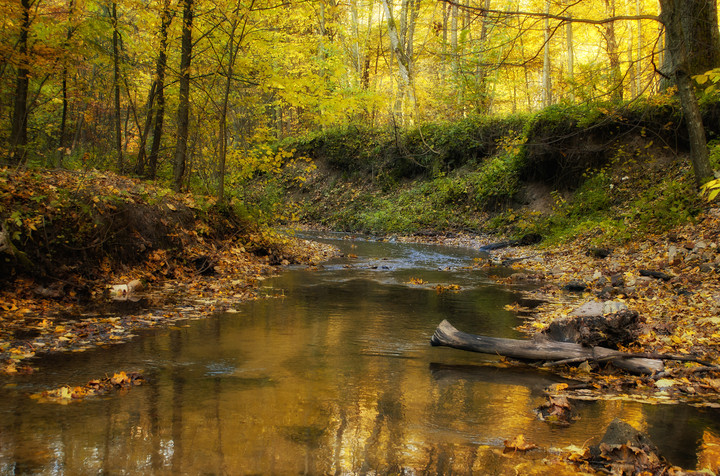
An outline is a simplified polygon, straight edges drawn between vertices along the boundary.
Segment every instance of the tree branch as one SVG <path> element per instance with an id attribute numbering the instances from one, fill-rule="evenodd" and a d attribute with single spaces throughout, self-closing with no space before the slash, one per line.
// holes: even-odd
<path id="1" fill-rule="evenodd" d="M 517 15 L 545 19 L 551 19 L 558 20 L 562 22 L 581 23 L 596 25 L 601 25 L 617 21 L 630 20 L 628 21 L 639 20 L 651 20 L 663 23 L 660 17 L 656 15 L 618 15 L 601 19 L 589 19 L 558 15 L 548 13 L 517 11 L 505 11 L 464 5 L 453 0 L 440 0 L 464 10 L 476 12 L 479 15 L 491 14 L 498 16 L 506 16 Z"/>

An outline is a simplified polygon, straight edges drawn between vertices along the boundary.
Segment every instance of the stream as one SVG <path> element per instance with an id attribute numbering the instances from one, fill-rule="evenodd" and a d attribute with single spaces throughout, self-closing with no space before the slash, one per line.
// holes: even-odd
<path id="1" fill-rule="evenodd" d="M 496 357 L 430 346 L 429 339 L 440 320 L 447 319 L 462 331 L 500 337 L 521 337 L 514 329 L 521 321 L 503 306 L 517 301 L 519 289 L 495 285 L 483 269 L 471 267 L 477 251 L 431 245 L 393 243 L 324 235 L 316 239 L 337 245 L 346 255 L 313 270 L 297 266 L 262 282 L 262 292 L 277 297 L 238 304 L 236 309 L 201 320 L 183 321 L 171 327 L 145 331 L 128 343 L 85 352 L 45 356 L 32 362 L 40 371 L 32 375 L 0 378 L 0 474 L 324 474 L 411 473 L 512 474 L 513 460 L 500 455 L 504 441 L 520 435 L 545 449 L 596 442 L 616 416 L 646 432 L 668 460 L 687 469 L 695 468 L 697 448 L 705 430 L 720 434 L 720 411 L 681 405 L 647 405 L 622 401 L 576 402 L 580 419 L 564 429 L 537 420 L 532 411 L 544 401 L 542 389 L 559 380 L 549 373 L 516 367 L 498 368 Z M 120 395 L 90 398 L 65 405 L 38 402 L 27 395 L 64 385 L 79 385 L 119 370 L 143 372 L 148 383 Z M 460 290 L 439 292 L 434 285 L 458 285 Z"/>

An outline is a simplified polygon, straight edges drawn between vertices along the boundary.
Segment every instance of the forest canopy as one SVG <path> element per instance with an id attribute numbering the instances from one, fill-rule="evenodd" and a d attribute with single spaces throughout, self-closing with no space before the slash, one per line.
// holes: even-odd
<path id="1" fill-rule="evenodd" d="M 617 103 L 670 95 L 677 70 L 696 77 L 718 66 L 719 56 L 716 2 L 707 0 L 685 2 L 646 0 L 314 0 L 310 1 L 254 0 L 19 0 L 0 3 L 0 156 L 11 163 L 32 162 L 56 167 L 70 163 L 129 172 L 150 178 L 173 177 L 178 191 L 192 179 L 215 192 L 219 177 L 240 173 L 247 161 L 272 161 L 271 153 L 257 147 L 288 137 L 348 124 L 401 127 L 428 122 L 451 121 L 477 115 L 504 115 L 533 112 L 554 104 Z M 663 23 L 683 23 L 687 52 L 665 47 L 671 32 Z M 716 75 L 703 75 L 704 87 L 713 86 Z M 222 199 L 224 179 L 219 181 L 219 194 Z"/>

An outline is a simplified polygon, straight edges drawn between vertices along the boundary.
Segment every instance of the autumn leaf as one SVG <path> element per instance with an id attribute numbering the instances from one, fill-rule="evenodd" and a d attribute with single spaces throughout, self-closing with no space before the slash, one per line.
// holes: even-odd
<path id="1" fill-rule="evenodd" d="M 529 442 L 525 439 L 524 435 L 520 434 L 511 440 L 506 440 L 504 443 L 505 448 L 504 453 L 510 452 L 519 451 L 523 452 L 532 449 L 537 448 L 537 445 Z"/>
<path id="2" fill-rule="evenodd" d="M 93 379 L 83 386 L 77 386 L 72 388 L 68 386 L 63 386 L 56 389 L 45 391 L 31 395 L 32 398 L 42 402 L 58 403 L 65 404 L 71 401 L 78 401 L 91 396 L 101 395 L 122 390 L 124 391 L 134 386 L 141 385 L 144 381 L 144 377 L 139 373 L 135 372 L 127 373 L 123 371 L 115 373 L 112 377 L 108 377 L 101 379 Z"/>

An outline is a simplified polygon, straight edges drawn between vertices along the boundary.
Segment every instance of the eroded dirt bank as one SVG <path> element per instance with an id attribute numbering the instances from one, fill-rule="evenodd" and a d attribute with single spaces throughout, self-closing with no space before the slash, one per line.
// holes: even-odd
<path id="1" fill-rule="evenodd" d="M 123 342 L 139 329 L 168 324 L 181 319 L 202 317 L 256 297 L 257 282 L 276 272 L 279 266 L 292 263 L 315 263 L 325 260 L 335 252 L 332 248 L 277 233 L 237 214 L 233 208 L 187 195 L 176 195 L 167 190 L 136 180 L 101 172 L 35 171 L 2 169 L 0 173 L 0 263 L 0 373 L 33 372 L 27 359 L 41 352 L 82 351 L 94 346 Z"/>

